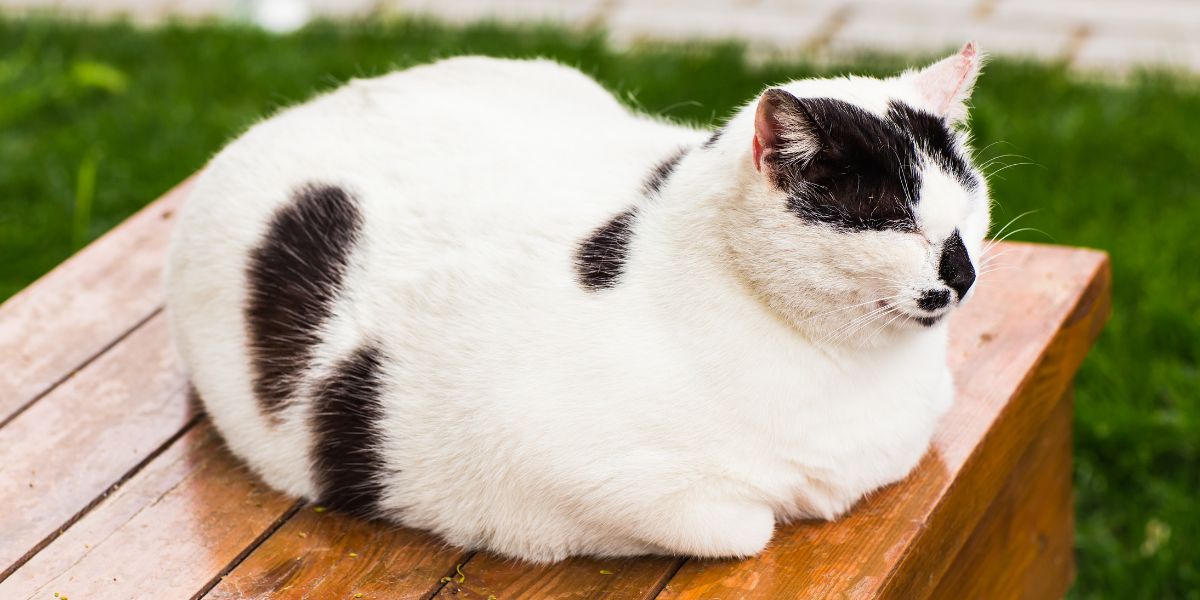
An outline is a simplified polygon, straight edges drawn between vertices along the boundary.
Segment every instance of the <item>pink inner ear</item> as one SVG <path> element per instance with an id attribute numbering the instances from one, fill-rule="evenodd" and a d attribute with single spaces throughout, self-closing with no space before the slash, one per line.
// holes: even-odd
<path id="1" fill-rule="evenodd" d="M 942 60 L 926 68 L 918 73 L 915 82 L 917 89 L 935 109 L 938 115 L 958 117 L 957 113 L 961 110 L 961 105 L 972 87 L 979 68 L 980 58 L 975 42 L 969 42 L 955 55 Z"/>
<path id="2" fill-rule="evenodd" d="M 767 94 L 763 94 L 759 101 L 755 116 L 755 133 L 752 144 L 753 159 L 757 171 L 762 172 L 762 158 L 765 148 L 773 147 L 778 142 L 777 137 L 776 126 L 770 113 L 773 108 Z"/>
<path id="3" fill-rule="evenodd" d="M 757 134 L 753 137 L 752 146 L 753 160 L 757 171 L 761 172 L 761 161 L 763 150 L 763 146 Z"/>

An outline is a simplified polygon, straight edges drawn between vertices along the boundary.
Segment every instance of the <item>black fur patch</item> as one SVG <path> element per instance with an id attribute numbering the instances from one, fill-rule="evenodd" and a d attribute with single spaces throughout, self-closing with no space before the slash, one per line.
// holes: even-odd
<path id="1" fill-rule="evenodd" d="M 580 283 L 585 289 L 593 291 L 614 287 L 624 268 L 632 235 L 632 228 L 636 219 L 637 211 L 636 207 L 632 207 L 617 215 L 596 230 L 582 242 L 577 252 L 575 264 Z"/>
<path id="2" fill-rule="evenodd" d="M 646 180 L 643 186 L 644 192 L 648 195 L 654 194 L 660 191 L 676 168 L 687 152 L 687 148 L 680 148 L 674 152 L 655 166 Z"/>
<path id="3" fill-rule="evenodd" d="M 933 114 L 920 110 L 900 102 L 892 101 L 889 107 L 888 118 L 911 135 L 922 152 L 934 161 L 947 173 L 954 177 L 966 188 L 973 189 L 979 185 L 974 173 L 966 161 L 956 149 L 955 137 L 946 121 Z"/>
<path id="4" fill-rule="evenodd" d="M 247 276 L 249 292 L 246 314 L 254 374 L 254 389 L 261 407 L 269 414 L 281 409 L 294 392 L 310 360 L 313 347 L 320 342 L 318 328 L 330 315 L 335 297 L 339 293 L 349 257 L 361 227 L 362 218 L 355 199 L 341 188 L 327 185 L 308 185 L 295 192 L 292 201 L 276 213 L 261 244 L 250 253 Z"/>
<path id="5" fill-rule="evenodd" d="M 916 229 L 916 197 L 921 185 L 916 149 L 912 140 L 897 124 L 880 118 L 847 102 L 826 98 L 797 98 L 781 90 L 773 90 L 767 94 L 777 106 L 776 111 L 790 111 L 789 122 L 803 122 L 819 148 L 814 155 L 806 159 L 789 156 L 784 148 L 770 150 L 763 155 L 776 185 L 788 193 L 788 208 L 806 220 L 825 223 L 847 230 L 892 230 L 912 231 Z"/>
<path id="6" fill-rule="evenodd" d="M 915 231 L 923 161 L 932 161 L 969 189 L 978 185 L 977 175 L 956 149 L 953 132 L 944 120 L 898 102 L 891 102 L 887 118 L 882 118 L 846 102 L 828 98 L 797 98 L 782 90 L 774 89 L 765 93 L 763 101 L 770 102 L 772 117 L 780 128 L 801 126 L 817 148 L 810 156 L 789 156 L 788 136 L 779 134 L 780 147 L 767 149 L 764 160 L 776 185 L 788 194 L 788 209 L 807 220 L 826 223 L 848 231 L 883 230 Z"/>
<path id="7" fill-rule="evenodd" d="M 323 383 L 314 396 L 311 416 L 314 441 L 313 459 L 320 492 L 320 502 L 328 507 L 369 518 L 376 514 L 384 485 L 380 479 L 383 463 L 381 452 L 382 436 L 379 424 L 383 416 L 381 397 L 381 376 L 382 354 L 378 347 L 366 344 L 336 365 L 332 373 Z"/>
<path id="8" fill-rule="evenodd" d="M 950 294 L 949 290 L 943 289 L 937 289 L 935 290 L 927 290 L 922 293 L 917 302 L 918 307 L 923 310 L 932 312 L 940 309 L 946 306 L 950 301 Z"/>
<path id="9" fill-rule="evenodd" d="M 714 131 L 712 135 L 702 144 L 702 148 L 708 149 L 714 146 L 719 140 L 724 132 L 724 128 L 719 128 Z"/>
<path id="10" fill-rule="evenodd" d="M 939 264 L 939 277 L 947 285 L 956 291 L 960 300 L 966 295 L 976 278 L 976 274 L 958 230 L 956 229 L 952 235 L 943 243 Z"/>

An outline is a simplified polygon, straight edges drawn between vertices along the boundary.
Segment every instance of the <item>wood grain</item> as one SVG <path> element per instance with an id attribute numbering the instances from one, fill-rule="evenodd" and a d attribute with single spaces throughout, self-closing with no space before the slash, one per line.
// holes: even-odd
<path id="1" fill-rule="evenodd" d="M 186 397 L 186 384 L 169 344 L 165 319 L 158 315 L 0 429 L 0 447 L 5 451 L 0 466 L 0 505 L 6 508 L 0 516 L 0 577 L 9 572 L 27 553 L 36 548 L 178 434 L 193 418 Z"/>
<path id="2" fill-rule="evenodd" d="M 462 569 L 462 575 L 453 577 L 439 592 L 435 598 L 471 600 L 510 600 L 528 598 L 572 600 L 576 599 L 607 598 L 630 600 L 652 598 L 683 560 L 669 557 L 645 557 L 614 559 L 574 558 L 552 565 L 534 565 L 501 558 L 491 554 L 482 553 L 473 557 Z"/>
<path id="3" fill-rule="evenodd" d="M 0 306 L 0 424 L 4 423 L 67 376 L 88 362 L 159 309 L 163 303 L 161 273 L 172 218 L 191 184 L 189 179 L 117 227 Z"/>
<path id="4" fill-rule="evenodd" d="M 300 510 L 221 581 L 205 598 L 214 599 L 358 598 L 379 599 L 427 598 L 440 587 L 442 578 L 455 573 L 455 566 L 466 561 L 466 553 L 448 546 L 428 534 L 377 522 L 368 522 L 328 512 L 318 513 L 310 506 Z"/>
<path id="5" fill-rule="evenodd" d="M 186 434 L 35 557 L 0 585 L 0 597 L 46 599 L 57 593 L 74 598 L 188 598 L 203 590 L 248 548 L 289 514 L 296 502 L 270 490 L 255 480 L 223 447 L 211 427 L 205 422 Z"/>
<path id="6" fill-rule="evenodd" d="M 1072 482 L 1072 453 L 1073 393 L 1069 391 L 1058 403 L 999 493 L 949 567 L 931 597 L 940 600 L 957 600 L 963 598 L 986 600 L 1061 598 L 1065 594 L 1074 575 L 1074 528 Z"/>
<path id="7" fill-rule="evenodd" d="M 1108 314 L 1109 275 L 1105 255 L 1085 250 L 1007 243 L 1008 281 L 984 281 L 974 300 L 952 322 L 951 365 L 956 374 L 957 402 L 939 427 L 929 454 L 908 479 L 878 492 L 855 507 L 848 516 L 834 523 L 803 522 L 779 528 L 770 548 L 760 556 L 744 561 L 688 561 L 664 589 L 662 598 L 769 598 L 795 596 L 864 598 L 871 597 L 919 598 L 928 596 L 944 574 L 948 556 L 955 556 L 1066 387 Z"/>

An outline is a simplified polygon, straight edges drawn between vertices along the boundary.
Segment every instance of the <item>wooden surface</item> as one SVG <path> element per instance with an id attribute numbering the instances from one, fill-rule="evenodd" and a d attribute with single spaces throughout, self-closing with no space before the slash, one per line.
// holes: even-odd
<path id="1" fill-rule="evenodd" d="M 931 597 L 941 600 L 994 597 L 1010 599 L 1058 598 L 1065 593 L 1074 574 L 1074 528 L 1072 482 L 1072 450 L 1073 394 L 1069 391 L 1058 403 L 1041 429 L 1034 433 L 1034 441 L 951 564 Z"/>
<path id="2" fill-rule="evenodd" d="M 550 566 L 532 566 L 448 547 L 426 534 L 319 511 L 266 489 L 224 451 L 208 423 L 194 413 L 162 319 L 161 264 L 174 210 L 187 184 L 142 212 L 0 307 L 0 502 L 0 598 L 168 598 L 538 598 L 1025 597 L 1060 595 L 1072 574 L 1070 496 L 1070 381 L 1108 313 L 1109 274 L 1105 255 L 1089 250 L 1018 244 L 1003 244 L 1002 269 L 982 278 L 977 296 L 953 320 L 951 357 L 959 398 L 940 427 L 929 454 L 910 477 L 873 495 L 836 523 L 803 522 L 780 527 L 766 553 L 746 561 L 701 561 L 678 558 L 576 559 Z"/>

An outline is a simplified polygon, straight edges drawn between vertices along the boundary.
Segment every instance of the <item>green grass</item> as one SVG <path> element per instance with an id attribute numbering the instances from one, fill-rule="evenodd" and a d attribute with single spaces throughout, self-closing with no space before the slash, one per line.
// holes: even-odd
<path id="1" fill-rule="evenodd" d="M 998 224 L 1028 210 L 1038 210 L 1018 223 L 1045 231 L 1055 242 L 1104 248 L 1112 254 L 1115 280 L 1113 319 L 1078 377 L 1076 438 L 1079 578 L 1074 594 L 1081 598 L 1200 598 L 1200 518 L 1196 517 L 1200 482 L 1200 375 L 1200 86 L 1161 74 L 1144 74 L 1122 87 L 1079 81 L 1057 67 L 997 60 L 988 69 L 975 92 L 974 130 L 985 157 L 1016 153 L 1035 166 L 1016 166 L 992 178 Z M 255 30 L 211 26 L 141 30 L 122 25 L 93 26 L 0 21 L 0 298 L 6 298 L 202 165 L 221 145 L 262 115 L 354 76 L 370 75 L 437 57 L 469 52 L 508 56 L 548 55 L 584 68 L 643 109 L 690 121 L 713 123 L 770 82 L 830 71 L 803 64 L 745 65 L 738 45 L 655 46 L 619 53 L 608 49 L 602 33 L 571 33 L 552 28 L 446 27 L 406 20 L 383 26 L 316 26 L 279 38 Z M 834 69 L 883 74 L 902 63 L 895 58 L 873 57 Z M 1039 233 L 1023 232 L 1015 238 L 1046 241 Z"/>

